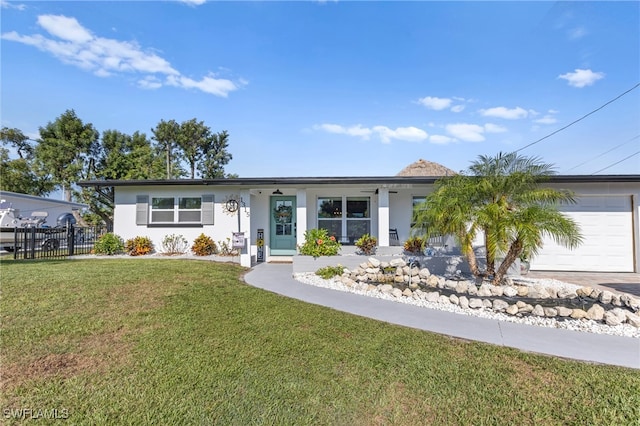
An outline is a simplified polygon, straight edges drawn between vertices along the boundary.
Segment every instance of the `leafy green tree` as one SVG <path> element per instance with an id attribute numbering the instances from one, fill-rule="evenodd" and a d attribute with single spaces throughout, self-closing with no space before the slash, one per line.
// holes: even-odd
<path id="1" fill-rule="evenodd" d="M 470 166 L 467 173 L 439 180 L 433 193 L 427 196 L 424 207 L 416 210 L 414 218 L 418 228 L 427 229 L 429 233 L 444 233 L 454 235 L 461 246 L 461 250 L 468 260 L 473 274 L 477 276 L 483 275 L 478 267 L 472 244 L 478 235 L 484 236 L 487 265 L 484 275 L 491 277 L 494 284 L 500 283 L 511 265 L 521 256 L 531 257 L 536 255 L 543 246 L 543 236 L 550 236 L 558 243 L 571 249 L 583 242 L 578 225 L 558 210 L 559 203 L 575 203 L 573 192 L 565 190 L 556 190 L 541 185 L 554 174 L 553 167 L 537 158 L 529 158 L 512 153 L 506 154 L 500 153 L 494 157 L 482 156 Z M 496 259 L 505 256 L 496 271 Z"/>
<path id="2" fill-rule="evenodd" d="M 20 159 L 29 158 L 33 155 L 33 147 L 29 141 L 29 138 L 23 134 L 21 130 L 15 128 L 11 128 L 3 127 L 0 131 L 0 139 L 5 145 L 8 144 L 14 147 Z"/>
<path id="3" fill-rule="evenodd" d="M 34 149 L 28 138 L 19 129 L 3 127 L 0 131 L 0 139 L 4 145 L 8 145 L 12 147 L 18 155 L 18 159 L 10 159 L 9 150 L 5 148 L 0 148 L 0 188 L 7 191 L 15 192 L 33 195 L 42 196 L 51 192 L 54 188 L 53 182 L 35 171 L 33 154 Z"/>
<path id="4" fill-rule="evenodd" d="M 237 175 L 225 175 L 224 166 L 227 165 L 232 158 L 232 155 L 228 152 L 229 138 L 228 132 L 226 130 L 212 135 L 207 141 L 203 151 L 203 158 L 199 165 L 199 170 L 203 179 L 208 179 L 230 177 L 237 177 Z"/>
<path id="5" fill-rule="evenodd" d="M 144 133 L 136 131 L 132 136 L 115 130 L 108 130 L 103 133 L 101 140 L 101 151 L 96 165 L 95 172 L 96 177 L 100 179 L 125 180 L 140 179 L 160 179 L 165 175 L 163 160 L 153 148 L 151 142 Z"/>
<path id="6" fill-rule="evenodd" d="M 177 143 L 184 157 L 189 165 L 191 179 L 195 178 L 196 165 L 203 157 L 212 136 L 210 128 L 206 126 L 202 121 L 198 122 L 195 118 L 180 123 L 180 129 L 177 139 Z"/>
<path id="7" fill-rule="evenodd" d="M 90 179 L 107 180 L 161 179 L 164 175 L 164 168 L 163 159 L 154 149 L 144 133 L 135 132 L 132 136 L 115 130 L 106 130 L 102 135 L 99 153 Z M 77 195 L 84 203 L 88 204 L 92 213 L 96 215 L 109 227 L 113 224 L 113 187 L 108 187 L 83 188 Z"/>
<path id="8" fill-rule="evenodd" d="M 177 178 L 187 175 L 180 166 L 180 161 L 185 160 L 188 164 L 191 179 L 195 178 L 197 169 L 200 173 L 202 178 L 208 179 L 215 178 L 234 177 L 230 175 L 225 176 L 224 167 L 232 159 L 232 155 L 228 152 L 228 140 L 229 136 L 227 131 L 212 133 L 210 128 L 200 121 L 194 118 L 178 124 L 175 120 L 161 121 L 152 131 L 154 135 L 153 139 L 157 142 L 157 149 L 165 156 L 166 172 L 166 179 Z"/>
<path id="9" fill-rule="evenodd" d="M 167 179 L 177 178 L 184 175 L 184 172 L 180 166 L 180 160 L 181 160 L 178 143 L 180 135 L 181 127 L 174 119 L 167 121 L 161 120 L 152 130 L 153 138 L 157 143 L 158 150 L 163 153 L 165 159 L 166 171 L 165 175 Z"/>
<path id="10" fill-rule="evenodd" d="M 8 191 L 39 196 L 43 196 L 48 194 L 54 189 L 54 185 L 50 180 L 43 177 L 34 172 L 32 161 L 26 158 L 10 159 L 8 150 L 4 148 L 0 148 L 0 189 Z"/>
<path id="11" fill-rule="evenodd" d="M 478 225 L 473 219 L 474 203 L 481 201 L 474 198 L 475 194 L 474 187 L 475 179 L 462 175 L 455 175 L 441 179 L 436 182 L 434 192 L 428 196 L 422 206 L 416 206 L 413 219 L 415 224 L 413 228 L 415 233 L 424 235 L 424 239 L 438 235 L 453 235 L 460 246 L 462 252 L 467 258 L 473 276 L 481 275 L 473 246 L 473 242 L 478 234 Z"/>
<path id="12" fill-rule="evenodd" d="M 40 140 L 35 148 L 35 158 L 41 170 L 48 174 L 56 187 L 63 187 L 66 201 L 71 201 L 72 185 L 81 180 L 86 179 L 90 176 L 95 165 L 95 158 L 99 149 L 98 139 L 100 135 L 91 123 L 84 123 L 76 114 L 74 110 L 67 110 L 53 122 L 49 122 L 45 127 L 40 127 Z"/>

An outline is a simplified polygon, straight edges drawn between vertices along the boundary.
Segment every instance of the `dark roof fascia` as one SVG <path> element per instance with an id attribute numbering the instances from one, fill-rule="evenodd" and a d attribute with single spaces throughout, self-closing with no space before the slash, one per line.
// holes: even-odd
<path id="1" fill-rule="evenodd" d="M 347 185 L 370 184 L 386 185 L 403 184 L 432 184 L 442 177 L 436 176 L 393 176 L 389 177 L 277 177 L 255 178 L 194 179 L 148 180 L 96 180 L 82 181 L 77 184 L 82 187 L 149 186 L 200 186 L 204 185 L 217 186 L 267 186 L 290 185 L 315 185 L 340 184 Z M 597 183 L 640 182 L 640 175 L 555 175 L 550 178 L 548 182 L 555 183 Z"/>
<path id="2" fill-rule="evenodd" d="M 640 182 L 640 175 L 556 175 L 550 178 L 550 182 L 559 183 L 619 183 Z"/>
<path id="3" fill-rule="evenodd" d="M 419 183 L 428 184 L 433 183 L 441 177 L 400 177 L 395 176 L 391 177 L 282 177 L 248 178 L 210 179 L 185 179 L 163 180 L 129 180 L 82 181 L 77 184 L 83 187 L 106 186 L 169 186 L 173 185 L 184 186 L 200 185 L 223 186 L 250 186 L 273 185 L 306 185 L 329 184 L 390 184 Z"/>

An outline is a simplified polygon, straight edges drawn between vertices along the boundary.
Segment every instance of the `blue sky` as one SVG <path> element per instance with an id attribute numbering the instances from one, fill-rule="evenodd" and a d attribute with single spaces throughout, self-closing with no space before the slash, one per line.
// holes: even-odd
<path id="1" fill-rule="evenodd" d="M 1 126 L 16 127 L 35 139 L 40 128 L 70 108 L 101 132 L 112 128 L 127 133 L 150 131 L 161 119 L 202 120 L 215 131 L 228 130 L 233 159 L 225 170 L 243 177 L 290 176 L 391 176 L 421 157 L 461 171 L 479 156 L 520 149 L 575 121 L 640 83 L 640 2 L 267 2 L 141 1 L 135 2 L 1 1 Z M 640 87 L 568 128 L 519 152 L 554 164 L 560 174 L 640 174 Z"/>

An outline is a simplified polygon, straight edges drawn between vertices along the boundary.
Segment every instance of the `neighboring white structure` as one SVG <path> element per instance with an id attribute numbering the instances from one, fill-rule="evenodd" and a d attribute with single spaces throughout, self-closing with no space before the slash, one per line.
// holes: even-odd
<path id="1" fill-rule="evenodd" d="M 43 212 L 47 213 L 47 218 L 44 226 L 54 227 L 57 225 L 56 221 L 59 216 L 66 213 L 70 213 L 88 208 L 88 206 L 84 204 L 46 198 L 25 194 L 6 191 L 0 191 L 0 200 L 3 200 L 10 204 L 14 211 L 14 216 L 27 217 L 32 216 L 34 212 Z"/>
<path id="2" fill-rule="evenodd" d="M 190 243 L 203 232 L 215 241 L 231 240 L 234 232 L 244 232 L 245 242 L 240 261 L 243 266 L 251 266 L 261 256 L 265 262 L 295 256 L 297 246 L 303 243 L 305 230 L 321 227 L 328 229 L 346 245 L 366 232 L 376 236 L 381 248 L 400 244 L 410 236 L 413 205 L 423 200 L 432 190 L 437 177 L 409 176 L 387 177 L 249 178 L 203 180 L 91 181 L 81 182 L 80 186 L 113 186 L 115 195 L 114 232 L 125 239 L 147 235 L 158 248 L 164 237 L 170 234 L 182 234 Z M 572 251 L 559 247 L 549 240 L 540 254 L 532 260 L 531 269 L 538 270 L 635 272 L 640 271 L 640 175 L 588 176 L 554 176 L 548 185 L 572 190 L 578 195 L 577 204 L 564 207 L 565 212 L 579 222 L 585 239 L 584 244 Z M 390 240 L 390 229 L 397 230 L 398 240 Z"/>

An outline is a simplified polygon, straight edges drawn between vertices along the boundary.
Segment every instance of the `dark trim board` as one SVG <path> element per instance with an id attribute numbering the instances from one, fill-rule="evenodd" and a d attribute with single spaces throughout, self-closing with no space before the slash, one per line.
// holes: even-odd
<path id="1" fill-rule="evenodd" d="M 203 224 L 179 223 L 156 223 L 152 224 L 150 223 L 146 225 L 146 227 L 151 228 L 203 228 Z"/>
<path id="2" fill-rule="evenodd" d="M 402 176 L 380 177 L 276 177 L 254 178 L 206 179 L 132 180 L 92 180 L 82 181 L 77 184 L 82 187 L 131 186 L 192 186 L 196 185 L 215 186 L 262 186 L 295 185 L 325 185 L 330 184 L 357 185 L 361 184 L 380 185 L 432 184 L 443 177 L 437 176 L 416 176 L 406 177 Z M 640 175 L 555 175 L 545 182 L 553 183 L 613 183 L 640 182 Z"/>

